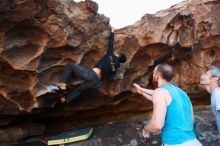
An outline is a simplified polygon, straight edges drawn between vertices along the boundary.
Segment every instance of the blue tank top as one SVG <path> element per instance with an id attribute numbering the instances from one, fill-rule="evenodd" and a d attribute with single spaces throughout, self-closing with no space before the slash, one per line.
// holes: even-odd
<path id="1" fill-rule="evenodd" d="M 193 129 L 192 113 L 191 108 L 191 103 L 189 98 L 185 92 L 183 90 L 172 84 L 165 84 L 159 87 L 168 90 L 169 94 L 171 95 L 172 99 L 171 103 L 168 105 L 167 110 L 164 126 L 161 133 L 162 139 L 163 144 L 167 144 L 171 145 L 184 143 L 184 142 L 195 139 L 195 135 Z"/>

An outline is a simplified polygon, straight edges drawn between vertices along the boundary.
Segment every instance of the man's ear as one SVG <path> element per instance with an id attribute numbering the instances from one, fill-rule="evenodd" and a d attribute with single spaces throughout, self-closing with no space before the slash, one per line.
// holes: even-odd
<path id="1" fill-rule="evenodd" d="M 155 74 L 155 77 L 158 81 L 160 78 L 160 76 L 158 72 Z"/>
<path id="2" fill-rule="evenodd" d="M 160 72 L 156 72 L 157 79 L 161 78 L 161 73 Z"/>
<path id="3" fill-rule="evenodd" d="M 210 80 L 214 81 L 218 81 L 219 79 L 219 77 L 214 77 Z"/>

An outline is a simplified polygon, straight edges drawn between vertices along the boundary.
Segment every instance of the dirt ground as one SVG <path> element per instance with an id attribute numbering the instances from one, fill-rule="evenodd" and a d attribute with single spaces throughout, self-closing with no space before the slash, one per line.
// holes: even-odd
<path id="1" fill-rule="evenodd" d="M 144 115 L 137 117 L 127 120 L 120 121 L 109 123 L 96 127 L 94 127 L 94 131 L 91 137 L 87 140 L 72 144 L 68 144 L 67 146 L 161 146 L 161 142 L 160 135 L 151 137 L 151 138 L 146 140 L 141 137 L 141 131 L 143 127 L 143 125 L 147 123 L 149 119 L 147 115 Z M 214 118 L 211 111 L 209 106 L 205 106 L 207 107 L 197 107 L 193 110 L 195 110 L 195 116 L 197 124 L 196 130 L 196 134 L 199 140 L 203 145 L 204 146 L 220 146 L 220 137 L 218 134 Z"/>

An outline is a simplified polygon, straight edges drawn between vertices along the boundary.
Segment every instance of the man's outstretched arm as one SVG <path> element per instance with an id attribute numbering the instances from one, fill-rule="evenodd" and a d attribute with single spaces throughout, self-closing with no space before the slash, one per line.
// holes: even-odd
<path id="1" fill-rule="evenodd" d="M 142 88 L 142 87 L 135 83 L 133 83 L 133 91 L 138 93 L 142 95 L 149 100 L 152 101 L 152 95 L 154 91 L 154 90 Z"/>

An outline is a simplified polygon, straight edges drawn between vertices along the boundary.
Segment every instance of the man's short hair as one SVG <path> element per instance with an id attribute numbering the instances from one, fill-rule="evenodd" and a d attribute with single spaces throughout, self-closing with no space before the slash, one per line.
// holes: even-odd
<path id="1" fill-rule="evenodd" d="M 219 79 L 218 80 L 218 84 L 220 87 L 220 67 L 215 66 L 211 66 L 209 69 L 210 72 L 212 77 L 218 77 Z"/>
<path id="2" fill-rule="evenodd" d="M 170 81 L 171 81 L 174 76 L 174 72 L 172 66 L 167 64 L 160 64 L 156 66 L 156 71 L 160 73 L 162 78 L 169 82 Z"/>

